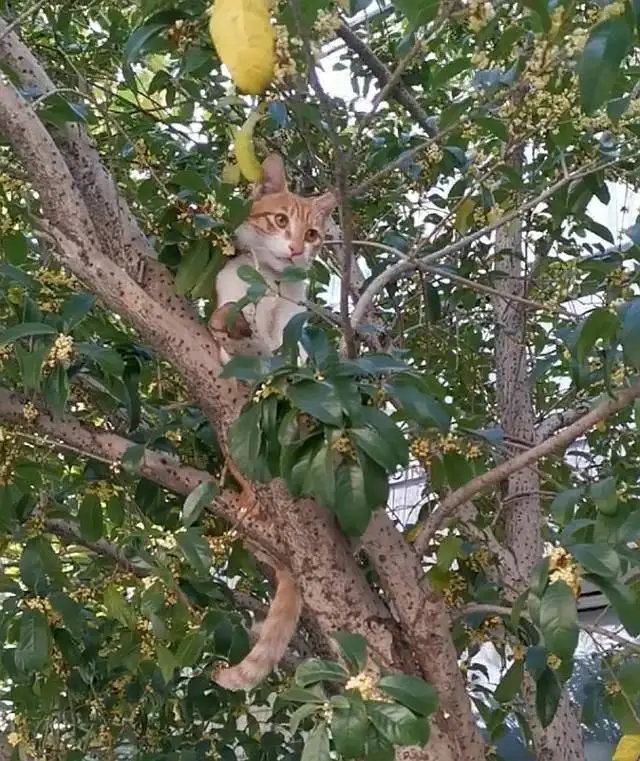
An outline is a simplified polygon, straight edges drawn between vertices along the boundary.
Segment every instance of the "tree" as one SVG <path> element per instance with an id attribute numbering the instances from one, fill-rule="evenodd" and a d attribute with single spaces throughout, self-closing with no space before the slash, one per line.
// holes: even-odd
<path id="1" fill-rule="evenodd" d="M 622 227 L 614 230 L 593 217 L 592 199 L 609 205 L 613 185 L 631 194 L 638 186 L 637 3 L 500 5 L 399 0 L 365 26 L 347 20 L 368 3 L 293 0 L 276 4 L 278 66 L 256 142 L 259 153 L 281 151 L 297 187 L 307 193 L 335 184 L 342 199 L 336 236 L 313 269 L 310 313 L 290 324 L 281 354 L 267 358 L 254 338 L 233 344 L 206 329 L 215 275 L 230 253 L 231 233 L 247 212 L 246 187 L 236 187 L 228 129 L 243 124 L 253 103 L 234 94 L 207 37 L 205 7 L 200 0 L 12 4 L 0 25 L 2 168 L 2 390 L 2 677 L 15 719 L 9 739 L 18 757 L 173 759 L 223 757 L 328 759 L 331 749 L 344 758 L 480 759 L 493 752 L 477 729 L 478 713 L 492 742 L 514 717 L 537 759 L 583 759 L 580 720 L 565 691 L 579 632 L 575 598 L 581 576 L 602 589 L 630 637 L 640 633 L 636 585 L 638 445 L 635 429 L 640 312 L 636 283 L 640 233 L 628 208 L 619 209 Z M 305 601 L 301 624 L 281 668 L 249 695 L 225 692 L 211 682 L 211 669 L 221 660 L 237 661 L 250 649 L 246 623 L 265 609 L 273 558 L 292 570 Z M 626 734 L 639 734 L 632 644 L 620 634 L 624 654 L 605 659 L 606 709 Z M 385 512 L 389 476 L 408 462 L 409 452 L 429 474 L 417 520 L 402 526 Z M 314 59 L 333 34 L 344 43 L 335 69 L 349 71 L 356 94 L 379 88 L 366 113 L 322 88 Z M 482 642 L 491 640 L 505 659 L 505 675 L 494 693 L 475 684 L 473 658 Z M 340 310 L 332 310 L 324 288 L 332 273 L 340 279 Z M 221 373 L 219 341 L 237 356 Z M 307 367 L 295 367 L 299 340 L 310 358 Z M 258 272 L 249 272 L 257 299 L 264 291 Z"/>

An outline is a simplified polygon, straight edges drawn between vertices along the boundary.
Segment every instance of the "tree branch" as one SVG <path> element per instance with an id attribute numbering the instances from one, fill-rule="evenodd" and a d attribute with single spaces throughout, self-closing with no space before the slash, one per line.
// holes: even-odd
<path id="1" fill-rule="evenodd" d="M 337 34 L 371 71 L 378 81 L 381 88 L 386 88 L 392 80 L 392 73 L 387 67 L 375 54 L 368 45 L 359 38 L 350 28 L 347 24 L 343 23 L 337 30 Z M 398 81 L 393 84 L 389 93 L 399 104 L 405 108 L 426 133 L 430 135 L 435 133 L 433 122 L 412 94 Z"/>
<path id="2" fill-rule="evenodd" d="M 404 274 L 418 268 L 418 262 L 427 265 L 462 251 L 472 243 L 502 227 L 552 196 L 560 189 L 574 180 L 599 170 L 612 162 L 608 162 L 604 165 L 595 163 L 579 169 L 550 186 L 536 197 L 524 203 L 491 224 L 484 227 L 437 251 L 422 256 L 418 256 L 422 242 L 418 241 L 408 256 L 403 260 L 389 267 L 376 276 L 370 283 L 361 297 L 352 314 L 352 324 L 355 329 L 361 324 L 363 318 L 375 296 L 388 284 L 396 280 Z"/>
<path id="3" fill-rule="evenodd" d="M 419 555 L 423 554 L 432 537 L 446 519 L 454 515 L 457 509 L 481 491 L 507 478 L 513 474 L 552 453 L 567 446 L 600 421 L 604 420 L 622 409 L 640 395 L 640 379 L 635 379 L 629 386 L 619 390 L 616 397 L 604 401 L 589 413 L 581 417 L 563 431 L 526 451 L 502 463 L 493 469 L 473 479 L 449 495 L 427 520 L 414 544 L 415 548 Z"/>

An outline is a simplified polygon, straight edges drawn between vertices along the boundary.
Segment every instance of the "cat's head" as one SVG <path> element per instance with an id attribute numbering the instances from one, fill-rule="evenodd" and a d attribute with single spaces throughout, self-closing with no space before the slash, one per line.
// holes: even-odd
<path id="1" fill-rule="evenodd" d="M 277 273 L 291 266 L 308 268 L 323 245 L 327 220 L 337 201 L 335 193 L 329 190 L 319 197 L 305 198 L 288 191 L 283 159 L 275 153 L 266 158 L 263 164 L 263 180 L 253 190 L 252 203 L 249 215 L 236 231 L 236 242 L 240 249 L 251 251 L 259 261 Z"/>

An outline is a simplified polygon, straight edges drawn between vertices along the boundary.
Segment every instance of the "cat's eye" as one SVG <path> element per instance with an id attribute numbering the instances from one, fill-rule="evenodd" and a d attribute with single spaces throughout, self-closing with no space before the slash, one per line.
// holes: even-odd
<path id="1" fill-rule="evenodd" d="M 311 243 L 316 243 L 319 239 L 319 234 L 318 230 L 311 228 L 306 231 L 305 236 L 306 242 Z"/>
<path id="2" fill-rule="evenodd" d="M 283 213 L 279 213 L 275 215 L 275 221 L 277 226 L 284 229 L 287 225 L 289 220 L 287 216 Z"/>

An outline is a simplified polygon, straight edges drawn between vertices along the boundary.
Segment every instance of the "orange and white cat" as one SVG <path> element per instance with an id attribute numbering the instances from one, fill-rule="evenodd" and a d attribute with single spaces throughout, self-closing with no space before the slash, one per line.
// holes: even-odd
<path id="1" fill-rule="evenodd" d="M 218 307 L 210 320 L 213 331 L 226 331 L 233 339 L 254 333 L 271 353 L 282 344 L 283 330 L 293 315 L 305 310 L 304 303 L 307 296 L 307 282 L 280 283 L 279 278 L 286 267 L 295 266 L 307 270 L 323 245 L 326 223 L 338 199 L 331 190 L 315 198 L 305 198 L 288 191 L 284 166 L 281 156 L 272 154 L 263 162 L 263 180 L 254 190 L 249 215 L 235 232 L 235 243 L 238 254 L 230 259 L 218 276 L 216 283 Z M 258 684 L 281 660 L 295 631 L 303 603 L 296 582 L 289 569 L 278 567 L 274 560 L 277 582 L 277 589 L 265 621 L 254 629 L 258 639 L 249 654 L 239 664 L 215 671 L 213 678 L 221 686 L 231 690 L 250 689 Z M 242 318 L 231 329 L 226 324 L 226 317 L 231 306 L 246 295 L 249 285 L 238 276 L 238 267 L 245 265 L 258 269 L 269 286 L 268 293 L 256 304 L 247 305 L 242 311 Z"/>
<path id="2" fill-rule="evenodd" d="M 308 270 L 323 245 L 327 220 L 337 201 L 334 191 L 327 191 L 322 196 L 307 198 L 289 192 L 282 157 L 273 153 L 263 162 L 263 180 L 253 191 L 251 208 L 248 216 L 235 232 L 235 246 L 238 253 L 228 261 L 216 279 L 217 308 L 212 319 L 213 330 L 224 330 L 226 317 L 232 303 L 240 301 L 246 294 L 250 285 L 238 276 L 238 269 L 244 265 L 258 270 L 268 284 L 268 293 L 256 304 L 249 304 L 241 310 L 246 323 L 240 325 L 235 337 L 252 332 L 272 354 L 281 345 L 284 328 L 293 315 L 305 310 L 304 303 L 307 296 L 307 283 L 303 280 L 294 282 L 280 283 L 279 278 L 285 269 L 292 266 Z"/>

